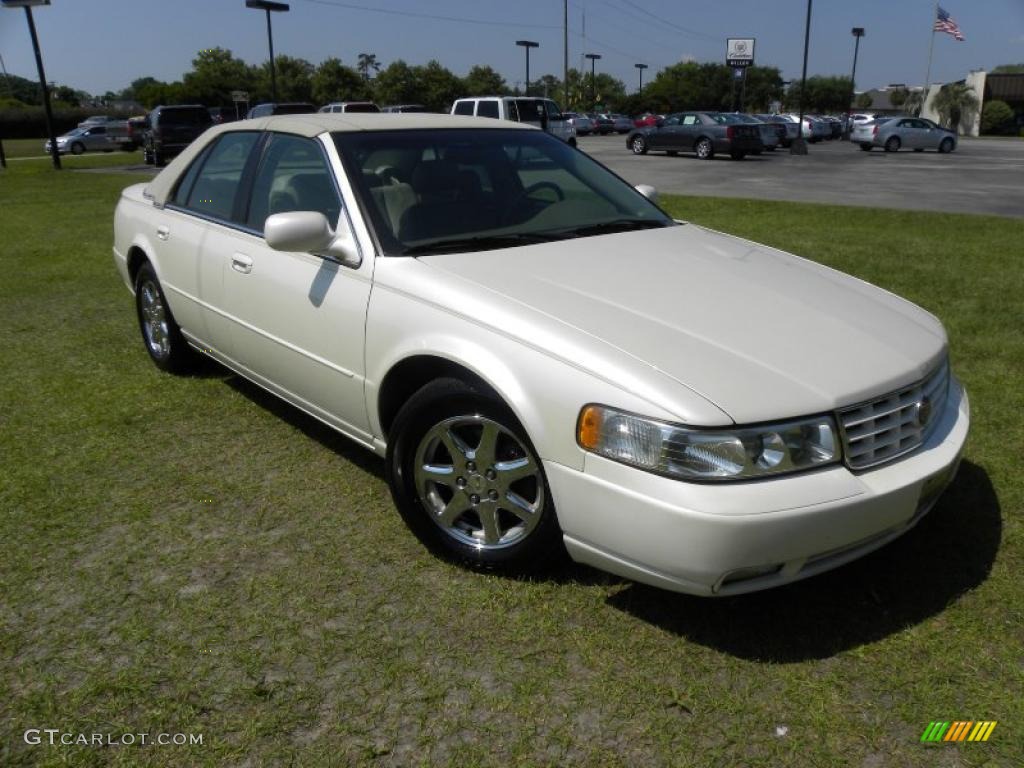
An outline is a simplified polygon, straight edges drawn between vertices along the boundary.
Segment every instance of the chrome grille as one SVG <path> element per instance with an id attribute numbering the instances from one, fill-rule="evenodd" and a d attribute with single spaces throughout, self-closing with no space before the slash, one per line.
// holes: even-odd
<path id="1" fill-rule="evenodd" d="M 940 411 L 945 400 L 949 383 L 949 363 L 944 361 L 942 365 L 922 381 L 869 402 L 839 411 L 840 430 L 842 435 L 846 462 L 851 469 L 862 469 L 880 464 L 914 450 L 930 436 L 940 421 Z"/>

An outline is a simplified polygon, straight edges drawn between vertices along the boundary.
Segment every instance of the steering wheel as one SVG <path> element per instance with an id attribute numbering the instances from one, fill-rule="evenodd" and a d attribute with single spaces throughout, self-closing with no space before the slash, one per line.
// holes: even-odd
<path id="1" fill-rule="evenodd" d="M 564 192 L 556 183 L 549 181 L 540 181 L 525 188 L 518 193 L 508 206 L 502 218 L 502 224 L 506 223 L 513 218 L 513 214 L 517 211 L 530 196 L 536 192 L 544 189 L 548 189 L 554 192 L 558 202 L 565 201 L 565 196 Z"/>

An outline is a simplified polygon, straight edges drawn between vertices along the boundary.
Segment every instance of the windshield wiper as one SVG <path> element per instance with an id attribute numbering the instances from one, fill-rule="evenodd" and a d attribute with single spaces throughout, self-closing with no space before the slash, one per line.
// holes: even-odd
<path id="1" fill-rule="evenodd" d="M 510 233 L 510 234 L 479 236 L 459 238 L 441 239 L 406 248 L 402 251 L 402 255 L 418 255 L 434 253 L 454 252 L 470 250 L 486 250 L 549 242 L 562 239 L 562 235 L 555 235 L 547 233 Z"/>
<path id="2" fill-rule="evenodd" d="M 654 228 L 661 228 L 670 225 L 665 221 L 647 219 L 617 219 L 560 231 L 557 234 L 567 237 L 583 237 Z"/>

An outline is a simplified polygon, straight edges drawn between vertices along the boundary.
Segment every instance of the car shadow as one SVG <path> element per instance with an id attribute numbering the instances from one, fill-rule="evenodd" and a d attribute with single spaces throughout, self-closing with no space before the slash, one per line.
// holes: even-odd
<path id="1" fill-rule="evenodd" d="M 230 373 L 224 382 L 237 392 L 272 415 L 288 424 L 361 470 L 381 479 L 385 477 L 383 460 L 375 454 L 334 429 L 259 386 L 240 376 Z"/>
<path id="2" fill-rule="evenodd" d="M 826 658 L 843 651 L 880 640 L 941 612 L 961 595 L 983 584 L 991 570 L 1002 538 L 1001 506 L 984 468 L 964 460 L 956 478 L 934 508 L 914 529 L 877 551 L 842 568 L 777 589 L 740 596 L 710 599 L 677 594 L 633 583 L 608 598 L 608 605 L 681 637 L 740 658 L 759 662 L 787 663 Z"/>

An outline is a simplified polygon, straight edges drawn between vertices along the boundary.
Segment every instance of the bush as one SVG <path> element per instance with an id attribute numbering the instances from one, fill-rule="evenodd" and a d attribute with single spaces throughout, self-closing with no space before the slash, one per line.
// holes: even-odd
<path id="1" fill-rule="evenodd" d="M 1012 135 L 1014 126 L 1014 111 L 1006 102 L 999 100 L 988 101 L 984 106 L 981 118 L 981 134 L 1007 134 Z"/>
<path id="2" fill-rule="evenodd" d="M 44 108 L 35 106 L 15 108 L 0 105 L 0 137 L 9 139 L 20 138 L 40 138 L 46 136 L 46 126 Z M 134 115 L 122 114 L 102 107 L 72 108 L 54 107 L 53 112 L 53 127 L 56 135 L 60 135 L 74 128 L 89 116 L 99 114 L 108 114 L 113 117 L 122 117 L 126 119 Z"/>

